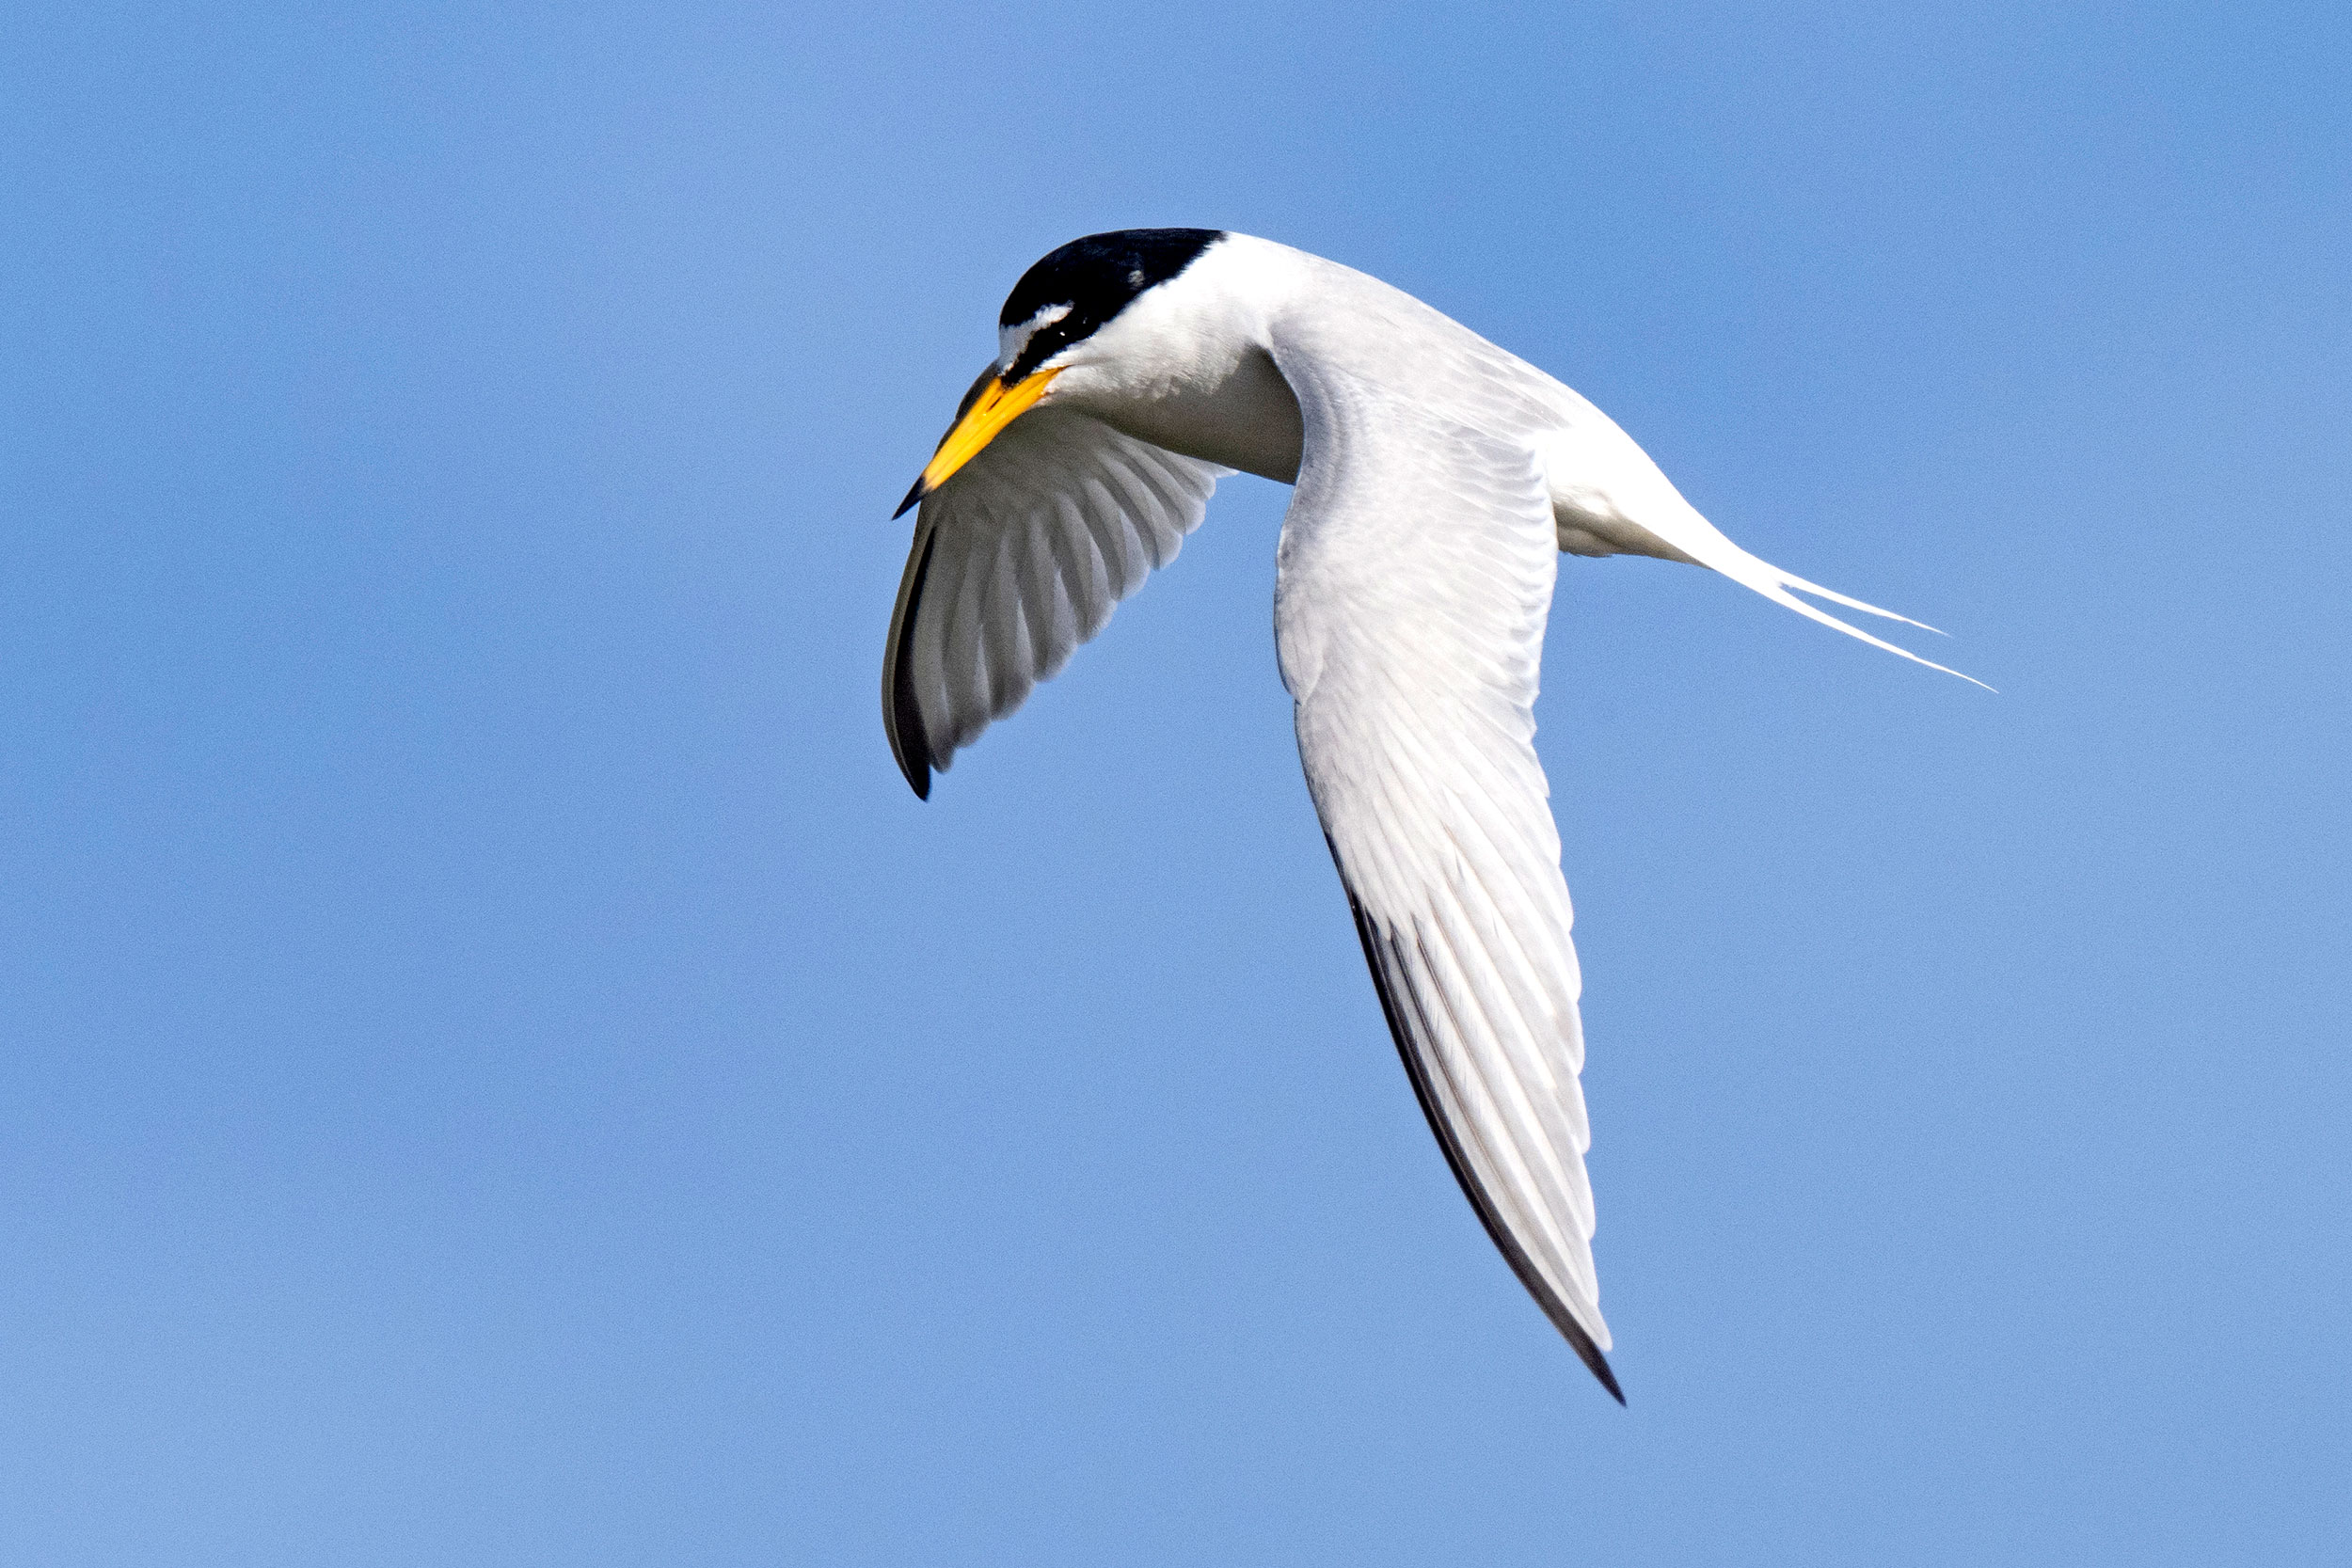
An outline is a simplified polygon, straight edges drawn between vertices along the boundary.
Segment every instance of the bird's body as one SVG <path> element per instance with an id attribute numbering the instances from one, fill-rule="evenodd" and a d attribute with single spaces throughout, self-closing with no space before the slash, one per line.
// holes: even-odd
<path id="1" fill-rule="evenodd" d="M 1296 483 L 1279 546 L 1275 618 L 1280 674 L 1293 697 L 1302 764 L 1400 1053 L 1455 1175 L 1518 1275 L 1613 1395 L 1592 1259 L 1579 974 L 1547 784 L 1532 744 L 1541 644 L 1559 554 L 1642 554 L 1708 565 L 1804 613 L 1891 649 L 1791 594 L 1795 589 L 1870 610 L 1751 557 L 1707 523 L 1614 422 L 1558 381 L 1402 292 L 1351 269 L 1273 243 L 1209 230 L 1135 230 L 1075 241 L 1031 268 L 1005 306 L 999 350 L 915 490 L 923 504 L 885 660 L 883 710 L 896 754 L 919 795 L 960 749 L 1048 677 L 1198 523 L 1220 468 Z"/>

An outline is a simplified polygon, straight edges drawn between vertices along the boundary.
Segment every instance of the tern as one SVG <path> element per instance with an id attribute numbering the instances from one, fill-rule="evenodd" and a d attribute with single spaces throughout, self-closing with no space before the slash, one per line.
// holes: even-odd
<path id="1" fill-rule="evenodd" d="M 1200 521 L 1216 479 L 1236 469 L 1295 486 L 1278 542 L 1275 626 L 1279 674 L 1293 700 L 1300 760 L 1396 1049 L 1453 1173 L 1513 1272 L 1618 1403 L 1595 1272 L 1578 963 L 1548 784 L 1533 744 L 1541 647 L 1559 555 L 1640 555 L 1707 566 L 1804 615 L 1926 665 L 1795 594 L 1933 629 L 1798 578 L 1744 551 L 1704 518 L 1619 426 L 1569 388 L 1406 293 L 1358 271 L 1284 245 L 1219 230 L 1150 229 L 1089 235 L 1052 251 L 1022 276 L 1001 309 L 997 356 L 975 381 L 898 514 L 920 507 L 885 648 L 882 705 L 892 752 L 916 796 L 928 799 L 933 774 L 1062 667 Z"/>

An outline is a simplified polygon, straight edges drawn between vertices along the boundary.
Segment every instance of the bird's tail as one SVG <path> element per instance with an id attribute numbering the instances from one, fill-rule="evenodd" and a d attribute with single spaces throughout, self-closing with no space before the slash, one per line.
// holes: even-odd
<path id="1" fill-rule="evenodd" d="M 1740 547 L 1684 500 L 1679 506 L 1657 509 L 1660 515 L 1644 516 L 1642 526 L 1699 564 L 1706 565 L 1788 609 L 1879 648 L 1991 690 L 1984 682 L 1924 657 L 1862 629 L 1795 595 L 1801 592 L 1844 607 L 1945 635 L 1935 627 L 1826 588 L 1782 570 Z"/>

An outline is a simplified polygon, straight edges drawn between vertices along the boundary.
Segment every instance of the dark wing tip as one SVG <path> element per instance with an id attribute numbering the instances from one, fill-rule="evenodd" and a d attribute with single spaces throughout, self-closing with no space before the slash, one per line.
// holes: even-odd
<path id="1" fill-rule="evenodd" d="M 914 685 L 913 643 L 937 534 L 926 534 L 918 526 L 916 546 L 911 556 L 900 592 L 885 659 L 883 702 L 886 735 L 896 762 L 918 800 L 928 800 L 934 759 Z"/>
<path id="2" fill-rule="evenodd" d="M 1627 1401 L 1605 1356 L 1590 1339 L 1580 1335 L 1571 1337 L 1571 1342 L 1580 1357 L 1621 1407 L 1626 1407 Z"/>
<path id="3" fill-rule="evenodd" d="M 908 661 L 903 654 L 895 663 L 889 712 L 888 736 L 895 759 L 918 800 L 928 800 L 933 773 L 933 759 L 908 670 Z"/>
<path id="4" fill-rule="evenodd" d="M 928 800 L 932 775 L 931 769 L 927 760 L 920 757 L 902 754 L 898 757 L 902 773 L 918 800 Z"/>
<path id="5" fill-rule="evenodd" d="M 1623 1408 L 1626 1399 L 1602 1351 L 1549 1286 L 1506 1225 L 1473 1171 L 1454 1130 L 1447 1124 L 1426 1076 L 1427 1069 L 1414 1052 L 1379 955 L 1379 941 L 1347 880 L 1343 865 L 1340 876 L 1386 1022 L 1425 1117 L 1458 1182 L 1495 1245 L 1543 1312 L 1608 1392 Z M 1326 834 L 1335 865 L 1339 864 L 1338 850 Z"/>

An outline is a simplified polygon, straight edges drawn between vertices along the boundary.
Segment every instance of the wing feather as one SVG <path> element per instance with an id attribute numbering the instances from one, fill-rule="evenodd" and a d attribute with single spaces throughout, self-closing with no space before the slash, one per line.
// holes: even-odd
<path id="1" fill-rule="evenodd" d="M 1299 486 L 1284 526 L 1278 582 L 1277 640 L 1295 710 L 1302 762 L 1396 1046 L 1440 1147 L 1479 1216 L 1520 1280 L 1605 1386 L 1618 1397 L 1590 1247 L 1595 1214 L 1583 1161 L 1590 1131 L 1578 1076 L 1583 1057 L 1572 917 L 1543 774 L 1532 744 L 1539 659 L 1556 559 L 1556 533 L 1537 441 L 1367 394 L 1316 361 L 1284 359 L 1277 358 L 1299 397 L 1307 437 Z"/>
<path id="2" fill-rule="evenodd" d="M 989 725 L 1018 708 L 1038 683 L 1058 673 L 1076 648 L 1101 632 L 1118 603 L 1177 556 L 1184 536 L 1199 525 L 1221 469 L 1130 437 L 1085 415 L 1046 404 L 1021 416 L 921 504 L 885 651 L 882 705 L 893 752 L 917 796 L 928 796 L 930 779 Z"/>

